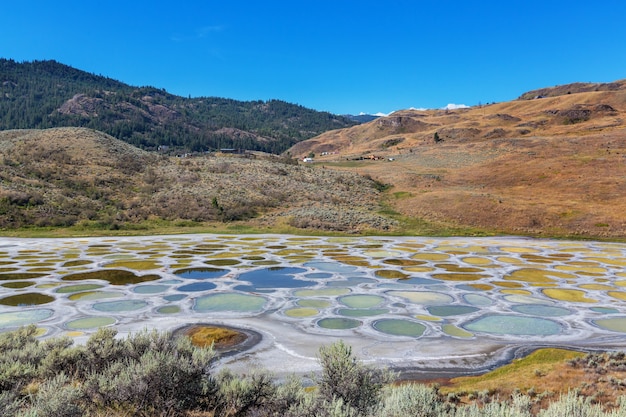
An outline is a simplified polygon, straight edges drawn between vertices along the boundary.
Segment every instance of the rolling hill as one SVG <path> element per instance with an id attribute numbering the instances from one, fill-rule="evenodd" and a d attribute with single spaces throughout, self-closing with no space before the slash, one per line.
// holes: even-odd
<path id="1" fill-rule="evenodd" d="M 499 233 L 622 238 L 626 235 L 626 80 L 603 84 L 579 83 L 536 90 L 511 101 L 457 110 L 401 111 L 359 126 L 328 132 L 293 146 L 289 153 L 301 157 L 314 153 L 316 162 L 328 167 L 366 174 L 393 187 L 387 195 L 389 206 L 403 216 Z"/>
<path id="2" fill-rule="evenodd" d="M 212 97 L 184 98 L 153 87 L 134 87 L 106 77 L 88 73 L 54 61 L 38 61 L 18 63 L 12 60 L 0 59 L 0 130 L 17 129 L 36 129 L 58 127 L 86 127 L 102 131 L 119 139 L 144 149 L 168 148 L 179 153 L 226 148 L 237 148 L 279 153 L 301 140 L 307 139 L 328 130 L 352 126 L 358 123 L 347 118 L 313 110 L 278 100 L 244 102 L 230 99 Z"/>
<path id="3" fill-rule="evenodd" d="M 32 226 L 73 226 L 91 229 L 131 229 L 162 225 L 187 226 L 236 222 L 261 228 L 281 226 L 297 228 L 354 232 L 369 230 L 390 230 L 395 223 L 378 214 L 379 191 L 376 182 L 358 175 L 294 164 L 294 160 L 261 153 L 238 155 L 214 153 L 195 157 L 178 158 L 145 151 L 100 132 L 85 128 L 53 128 L 40 130 L 14 130 L 0 131 L 0 229 L 6 230 Z"/>

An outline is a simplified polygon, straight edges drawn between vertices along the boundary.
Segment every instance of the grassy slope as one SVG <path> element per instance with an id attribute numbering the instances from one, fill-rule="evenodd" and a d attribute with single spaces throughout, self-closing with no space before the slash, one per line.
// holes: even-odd
<path id="1" fill-rule="evenodd" d="M 166 157 L 145 152 L 97 131 L 78 128 L 60 128 L 45 130 L 0 131 L 0 226 L 8 234 L 24 228 L 38 228 L 30 233 L 45 233 L 55 226 L 71 227 L 70 233 L 93 233 L 121 229 L 126 233 L 165 232 L 181 228 L 186 231 L 232 230 L 285 231 L 306 230 L 328 232 L 385 231 L 395 227 L 392 222 L 377 214 L 380 191 L 374 182 L 358 175 L 294 164 L 283 158 L 259 155 L 248 158 L 215 155 L 187 158 Z"/>
<path id="2" fill-rule="evenodd" d="M 609 408 L 618 404 L 620 397 L 624 395 L 624 386 L 622 382 L 626 376 L 626 371 L 622 365 L 622 359 L 612 361 L 610 354 L 595 354 L 589 355 L 579 352 L 562 349 L 547 348 L 538 350 L 525 357 L 480 376 L 460 377 L 452 379 L 440 388 L 440 392 L 448 397 L 455 396 L 460 402 L 469 403 L 476 401 L 484 401 L 484 396 L 494 399 L 503 399 L 510 398 L 512 394 L 518 392 L 535 397 L 535 409 L 544 408 L 552 401 L 569 392 L 576 392 L 582 396 L 589 397 Z"/>
<path id="3" fill-rule="evenodd" d="M 387 198 L 388 208 L 410 219 L 419 219 L 438 226 L 438 230 L 478 230 L 484 233 L 503 233 L 546 236 L 621 239 L 626 233 L 626 162 L 626 90 L 582 92 L 534 100 L 521 100 L 453 111 L 402 111 L 360 126 L 326 133 L 297 145 L 290 150 L 293 155 L 317 154 L 316 163 L 332 168 L 369 175 L 380 182 L 394 185 Z M 392 159 L 354 161 L 353 159 L 372 154 Z M 435 132 L 442 141 L 434 143 Z"/>

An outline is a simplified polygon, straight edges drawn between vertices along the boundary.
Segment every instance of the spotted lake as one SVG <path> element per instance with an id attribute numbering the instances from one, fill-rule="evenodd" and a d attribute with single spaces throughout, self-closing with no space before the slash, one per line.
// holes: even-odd
<path id="1" fill-rule="evenodd" d="M 224 361 L 235 367 L 263 366 L 279 372 L 314 370 L 318 346 L 343 338 L 367 361 L 402 367 L 479 369 L 503 359 L 514 348 L 538 346 L 618 347 L 626 342 L 626 244 L 614 243 L 540 240 L 517 238 L 328 237 L 306 237 L 283 235 L 184 235 L 176 236 L 46 239 L 0 238 L 0 332 L 35 323 L 42 337 L 65 335 L 82 342 L 100 326 L 114 326 L 123 334 L 149 328 L 171 331 L 192 323 L 217 323 L 256 330 L 263 335 L 262 341 L 249 351 Z"/>

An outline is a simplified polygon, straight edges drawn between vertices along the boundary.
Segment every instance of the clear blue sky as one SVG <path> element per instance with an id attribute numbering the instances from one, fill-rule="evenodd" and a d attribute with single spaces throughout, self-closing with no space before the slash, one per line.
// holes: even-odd
<path id="1" fill-rule="evenodd" d="M 182 96 L 215 96 L 246 100 L 279 99 L 338 114 L 383 113 L 409 108 L 440 108 L 452 103 L 469 105 L 514 99 L 527 90 L 573 82 L 606 82 L 626 78 L 626 1 L 538 0 L 515 1 L 469 0 L 404 0 L 368 1 L 316 0 L 256 1 L 68 0 L 6 1 L 0 8 L 0 57 L 23 61 L 50 59 L 90 72 L 104 75 L 135 86 L 154 86 Z"/>

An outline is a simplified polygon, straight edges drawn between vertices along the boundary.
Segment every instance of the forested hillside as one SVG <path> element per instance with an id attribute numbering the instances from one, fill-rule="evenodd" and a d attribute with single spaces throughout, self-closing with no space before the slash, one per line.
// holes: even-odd
<path id="1" fill-rule="evenodd" d="M 186 98 L 169 94 L 165 90 L 152 87 L 134 87 L 106 77 L 88 73 L 54 61 L 19 62 L 0 58 L 0 130 L 60 127 L 86 127 L 102 131 L 122 140 L 145 149 L 154 149 L 164 145 L 184 151 L 203 151 L 222 148 L 237 148 L 280 153 L 296 143 L 330 130 L 352 126 L 358 123 L 344 117 L 313 110 L 278 100 L 244 102 L 230 99 L 210 97 Z"/>

